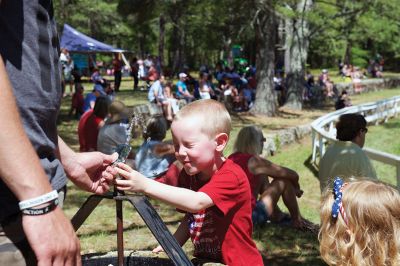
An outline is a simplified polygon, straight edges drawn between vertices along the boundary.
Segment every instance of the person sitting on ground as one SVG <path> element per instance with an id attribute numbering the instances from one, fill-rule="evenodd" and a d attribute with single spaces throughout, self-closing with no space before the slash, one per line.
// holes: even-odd
<path id="1" fill-rule="evenodd" d="M 363 89 L 361 81 L 362 75 L 361 71 L 360 71 L 359 67 L 354 67 L 351 72 L 351 77 L 352 79 L 354 92 L 357 94 L 361 93 Z"/>
<path id="2" fill-rule="evenodd" d="M 331 189 L 327 190 L 322 201 L 320 214 L 321 216 L 321 226 L 319 236 L 321 258 L 329 265 L 400 265 L 400 196 L 398 191 L 389 185 L 377 181 L 367 180 L 352 181 L 346 184 L 338 177 L 334 183 L 333 194 Z"/>
<path id="3" fill-rule="evenodd" d="M 164 91 L 164 95 L 166 99 L 170 104 L 172 109 L 173 115 L 176 115 L 179 110 L 179 105 L 177 99 L 175 98 L 173 92 L 172 94 L 172 89 L 173 85 L 171 81 L 167 81 L 165 84 Z"/>
<path id="4" fill-rule="evenodd" d="M 194 100 L 194 96 L 188 91 L 187 86 L 185 82 L 188 76 L 184 73 L 180 73 L 179 76 L 179 80 L 176 85 L 176 97 L 179 99 L 185 99 L 188 104 Z"/>
<path id="5" fill-rule="evenodd" d="M 329 74 L 327 69 L 324 69 L 323 68 L 322 73 L 319 78 L 319 85 L 324 88 L 325 92 L 325 95 L 328 97 L 333 97 L 334 95 L 334 85 L 332 81 L 330 79 Z"/>
<path id="6" fill-rule="evenodd" d="M 207 99 L 195 101 L 183 107 L 175 117 L 171 127 L 176 158 L 184 165 L 179 177 L 178 187 L 169 186 L 145 177 L 122 163 L 118 163 L 116 167 L 107 167 L 108 174 L 102 176 L 108 180 L 113 179 L 118 189 L 126 191 L 144 192 L 148 196 L 153 197 L 176 207 L 186 213 L 174 235 L 180 245 L 184 245 L 190 237 L 194 245 L 194 257 L 211 260 L 229 265 L 263 265 L 262 258 L 252 238 L 251 205 L 251 190 L 246 175 L 240 167 L 229 159 L 224 159 L 223 152 L 228 140 L 231 127 L 231 118 L 224 105 L 214 100 Z M 161 247 L 157 247 L 154 252 L 162 251 Z M 119 174 L 123 179 L 114 179 Z"/>
<path id="7" fill-rule="evenodd" d="M 98 97 L 95 104 L 94 108 L 84 113 L 81 118 L 78 125 L 78 135 L 80 147 L 80 152 L 97 151 L 97 141 L 99 129 L 104 125 L 104 119 L 107 117 L 108 113 L 109 100 L 105 97 Z"/>
<path id="8" fill-rule="evenodd" d="M 98 68 L 96 66 L 93 70 L 93 72 L 91 76 L 91 80 L 94 84 L 98 84 L 104 86 L 107 81 L 102 77 Z"/>
<path id="9" fill-rule="evenodd" d="M 343 90 L 341 94 L 338 98 L 335 104 L 335 109 L 338 110 L 347 107 L 352 106 L 351 100 L 350 99 L 346 90 Z"/>
<path id="10" fill-rule="evenodd" d="M 227 157 L 242 167 L 248 178 L 251 187 L 252 195 L 253 225 L 262 225 L 269 220 L 273 222 L 287 222 L 288 218 L 279 208 L 277 204 L 281 196 L 290 213 L 291 223 L 294 228 L 304 229 L 308 225 L 301 216 L 296 196 L 300 198 L 304 192 L 300 189 L 298 173 L 288 168 L 277 165 L 261 157 L 262 152 L 265 139 L 260 128 L 253 126 L 248 126 L 241 129 L 234 144 L 234 153 Z M 273 179 L 269 183 L 269 177 Z"/>
<path id="11" fill-rule="evenodd" d="M 156 104 L 162 108 L 163 112 L 164 115 L 167 121 L 172 122 L 172 111 L 171 102 L 167 100 L 164 93 L 164 89 L 165 79 L 163 75 L 161 75 L 159 79 L 152 84 L 149 90 L 148 95 L 148 99 L 150 103 L 152 103 Z"/>
<path id="12" fill-rule="evenodd" d="M 75 91 L 72 97 L 71 104 L 71 108 L 69 112 L 69 116 L 71 117 L 74 112 L 74 118 L 80 119 L 81 116 L 84 112 L 84 98 L 83 94 L 84 88 L 81 83 L 76 83 L 75 86 Z"/>
<path id="13" fill-rule="evenodd" d="M 149 178 L 153 179 L 159 177 L 167 171 L 169 167 L 175 160 L 173 153 L 168 153 L 164 156 L 157 153 L 154 150 L 157 145 L 162 144 L 164 139 L 166 135 L 167 127 L 168 126 L 164 117 L 159 115 L 155 115 L 150 118 L 147 124 L 145 133 L 143 131 L 143 136 L 144 142 L 140 147 L 136 154 L 135 160 L 136 166 L 137 171 Z"/>
<path id="14" fill-rule="evenodd" d="M 363 115 L 354 113 L 340 115 L 338 122 L 336 124 L 336 139 L 338 140 L 328 147 L 321 159 L 319 165 L 319 176 L 321 192 L 325 190 L 327 186 L 332 187 L 333 178 L 338 176 L 344 179 L 353 179 L 360 176 L 368 177 L 373 179 L 377 179 L 375 170 L 369 159 L 362 149 L 364 145 L 367 131 L 368 133 L 367 123 Z"/>
<path id="15" fill-rule="evenodd" d="M 84 100 L 84 104 L 83 111 L 86 112 L 89 110 L 93 109 L 95 105 L 96 99 L 101 96 L 107 96 L 107 95 L 102 86 L 98 84 L 95 84 L 92 92 L 87 94 Z"/>
<path id="16" fill-rule="evenodd" d="M 208 73 L 204 72 L 201 72 L 200 75 L 199 90 L 200 98 L 203 99 L 211 99 L 211 95 L 213 94 L 213 91 L 209 83 L 208 76 L 209 76 Z"/>

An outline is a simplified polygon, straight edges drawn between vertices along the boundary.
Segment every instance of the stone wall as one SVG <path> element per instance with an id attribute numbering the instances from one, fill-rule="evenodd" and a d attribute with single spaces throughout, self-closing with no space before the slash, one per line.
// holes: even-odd
<path id="1" fill-rule="evenodd" d="M 361 81 L 362 86 L 363 88 L 363 92 L 376 91 L 384 89 L 391 88 L 400 87 L 400 77 L 390 77 L 392 78 L 366 79 Z M 348 94 L 350 95 L 354 94 L 354 91 L 353 84 L 348 82 L 344 82 L 340 83 L 337 83 L 336 86 L 340 93 L 343 89 L 347 90 Z"/>

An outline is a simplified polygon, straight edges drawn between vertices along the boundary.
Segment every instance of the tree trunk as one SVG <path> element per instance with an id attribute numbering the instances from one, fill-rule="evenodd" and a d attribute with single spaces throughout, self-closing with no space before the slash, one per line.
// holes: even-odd
<path id="1" fill-rule="evenodd" d="M 163 14 L 160 14 L 159 21 L 159 39 L 158 54 L 160 67 L 161 73 L 162 75 L 164 63 L 164 55 L 165 37 L 165 19 Z"/>
<path id="2" fill-rule="evenodd" d="M 309 25 L 305 18 L 306 14 L 310 11 L 313 3 L 312 0 L 301 0 L 296 7 L 296 12 L 300 17 L 286 19 L 285 24 L 286 30 L 285 49 L 285 60 L 286 82 L 286 100 L 285 107 L 296 110 L 302 110 L 305 71 L 309 44 L 308 38 L 309 32 Z"/>
<path id="3" fill-rule="evenodd" d="M 260 9 L 258 14 L 257 21 L 255 26 L 256 30 L 257 52 L 256 64 L 257 72 L 256 77 L 257 81 L 256 98 L 255 103 L 251 111 L 252 113 L 270 116 L 276 115 L 277 109 L 277 104 L 276 95 L 274 89 L 273 79 L 274 71 L 275 54 L 276 34 L 276 21 L 273 7 L 267 8 L 265 7 L 271 2 L 267 0 L 260 0 L 256 2 Z"/>

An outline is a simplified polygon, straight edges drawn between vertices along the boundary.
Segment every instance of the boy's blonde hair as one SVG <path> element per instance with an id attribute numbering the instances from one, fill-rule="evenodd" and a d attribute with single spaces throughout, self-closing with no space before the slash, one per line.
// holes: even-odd
<path id="1" fill-rule="evenodd" d="M 210 99 L 204 99 L 200 100 L 197 100 L 185 106 L 178 112 L 174 118 L 174 121 L 178 121 L 185 118 L 195 117 L 200 118 L 201 128 L 201 132 L 205 134 L 211 138 L 214 138 L 217 134 L 221 133 L 225 133 L 229 136 L 231 129 L 231 119 L 229 114 L 227 110 L 223 104 L 217 101 Z"/>
<path id="2" fill-rule="evenodd" d="M 251 154 L 256 155 L 260 154 L 262 151 L 262 143 L 261 143 L 263 136 L 262 130 L 258 127 L 254 126 L 246 126 L 241 129 L 238 134 L 234 144 L 233 151 L 235 152 L 239 152 Z"/>
<path id="3" fill-rule="evenodd" d="M 347 220 L 347 224 L 340 213 L 337 218 L 332 218 L 332 206 L 334 199 L 332 192 L 328 190 L 323 199 L 321 209 L 321 228 L 319 233 L 320 249 L 322 258 L 330 265 L 400 265 L 400 196 L 398 191 L 390 186 L 377 181 L 366 180 L 349 182 L 343 189 L 342 204 Z"/>

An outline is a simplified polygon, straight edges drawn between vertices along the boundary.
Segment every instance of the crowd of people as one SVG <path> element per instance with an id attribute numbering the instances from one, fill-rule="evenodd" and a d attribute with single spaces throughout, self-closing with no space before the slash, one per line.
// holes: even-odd
<path id="1" fill-rule="evenodd" d="M 285 215 L 277 206 L 278 199 L 282 198 L 289 211 L 291 225 L 302 230 L 310 225 L 300 214 L 297 198 L 303 196 L 297 171 L 273 163 L 260 156 L 265 139 L 261 129 L 256 126 L 243 127 L 235 143 L 234 153 L 228 157 L 223 154 L 231 133 L 231 116 L 221 99 L 230 98 L 232 109 L 246 108 L 244 91 L 254 81 L 234 72 L 215 71 L 214 75 L 220 86 L 216 88 L 209 84 L 210 72 L 202 71 L 197 93 L 205 99 L 193 101 L 198 94 L 186 93 L 185 85 L 197 83 L 184 71 L 178 76 L 181 82 L 176 91 L 188 103 L 176 112 L 169 124 L 162 115 L 150 118 L 143 136 L 143 144 L 135 157 L 131 155 L 129 163 L 116 163 L 118 146 L 129 140 L 128 113 L 124 103 L 114 99 L 112 93 L 107 93 L 108 82 L 98 74 L 92 75 L 94 96 L 86 102 L 87 111 L 72 109 L 80 117 L 79 128 L 80 152 L 75 152 L 58 136 L 57 121 L 62 95 L 62 86 L 68 79 L 61 79 L 57 32 L 52 1 L 2 1 L 0 16 L 0 36 L 9 42 L 0 42 L 0 104 L 2 108 L 0 118 L 8 123 L 1 123 L 0 154 L 0 265 L 81 265 L 79 240 L 70 222 L 61 210 L 66 194 L 67 177 L 78 187 L 92 193 L 105 194 L 113 184 L 122 191 L 140 192 L 173 206 L 184 214 L 174 235 L 179 244 L 184 245 L 190 238 L 194 246 L 194 257 L 230 265 L 264 265 L 263 259 L 252 237 L 253 225 L 286 219 Z M 321 226 L 319 234 L 321 256 L 330 265 L 400 265 L 400 195 L 396 189 L 376 180 L 375 171 L 362 150 L 368 130 L 365 118 L 358 114 L 344 114 L 336 124 L 337 141 L 329 147 L 321 161 L 319 173 L 323 195 L 321 206 Z M 81 87 L 73 105 L 85 105 Z M 171 128 L 172 142 L 164 141 L 167 126 Z M 162 77 L 148 79 L 150 87 Z M 166 81 L 165 87 L 172 91 L 172 85 Z M 156 247 L 152 252 L 162 252 L 162 247 Z M 153 96 L 160 96 L 154 86 Z"/>

